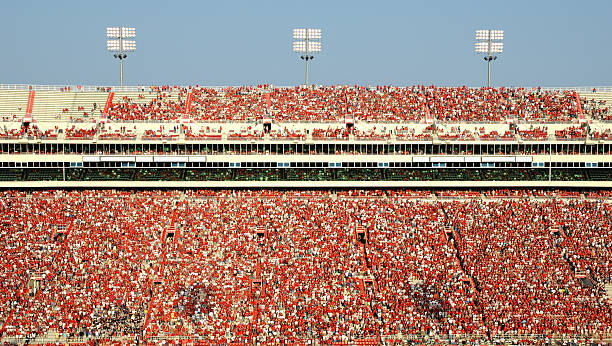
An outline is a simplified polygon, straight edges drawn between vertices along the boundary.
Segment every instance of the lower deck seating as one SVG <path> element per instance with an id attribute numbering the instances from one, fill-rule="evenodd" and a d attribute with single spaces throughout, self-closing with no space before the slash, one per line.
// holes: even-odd
<path id="1" fill-rule="evenodd" d="M 490 342 L 499 337 L 525 335 L 612 337 L 612 312 L 603 287 L 612 282 L 610 217 L 612 204 L 602 200 L 583 199 L 573 191 L 508 190 L 487 192 L 435 191 L 436 199 L 430 192 L 394 190 L 308 191 L 259 190 L 164 190 L 124 191 L 104 190 L 42 191 L 4 191 L 0 203 L 0 277 L 0 325 L 6 323 L 3 337 L 79 336 L 100 340 L 143 335 L 151 340 L 178 337 L 195 338 L 216 344 L 241 343 L 287 343 L 314 340 L 324 344 L 354 340 L 377 340 L 461 336 Z M 588 195 L 607 196 L 604 191 Z"/>

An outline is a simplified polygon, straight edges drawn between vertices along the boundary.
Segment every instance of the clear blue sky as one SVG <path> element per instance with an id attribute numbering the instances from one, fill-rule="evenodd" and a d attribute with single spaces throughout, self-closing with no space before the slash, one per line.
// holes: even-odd
<path id="1" fill-rule="evenodd" d="M 0 6 L 0 29 L 5 39 L 0 59 L 0 83 L 119 85 L 119 64 L 106 49 L 105 26 L 135 26 L 137 31 L 137 51 L 128 57 L 124 65 L 125 85 L 177 84 L 184 85 L 246 85 L 264 83 L 291 85 L 304 83 L 304 64 L 291 49 L 293 27 L 314 27 L 323 29 L 323 52 L 311 63 L 310 80 L 315 84 L 405 85 L 426 84 L 479 86 L 486 83 L 486 63 L 473 50 L 475 29 L 505 29 L 505 51 L 493 65 L 493 84 L 499 86 L 567 86 L 612 85 L 612 1 L 541 1 L 537 0 L 483 1 L 342 1 L 336 0 L 282 1 L 128 1 L 72 1 L 56 0 L 52 1 L 2 0 Z"/>

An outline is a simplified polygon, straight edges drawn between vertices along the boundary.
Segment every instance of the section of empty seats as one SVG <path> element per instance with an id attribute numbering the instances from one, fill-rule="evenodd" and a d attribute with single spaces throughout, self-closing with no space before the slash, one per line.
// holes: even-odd
<path id="1" fill-rule="evenodd" d="M 37 91 L 35 101 L 33 105 L 32 114 L 33 119 L 39 122 L 45 122 L 56 121 L 63 111 L 63 107 L 68 107 L 72 104 L 76 94 L 78 93 L 70 92 L 42 91 Z"/>
<path id="2" fill-rule="evenodd" d="M 83 122 L 92 122 L 98 119 L 101 111 L 103 109 L 108 93 L 102 92 L 80 92 L 58 91 L 37 91 L 33 109 L 33 118 L 38 122 L 68 121 Z"/>
<path id="3" fill-rule="evenodd" d="M 25 90 L 0 90 L 0 119 L 3 121 L 22 121 L 24 115 L 25 115 L 28 102 L 28 97 L 29 91 Z"/>

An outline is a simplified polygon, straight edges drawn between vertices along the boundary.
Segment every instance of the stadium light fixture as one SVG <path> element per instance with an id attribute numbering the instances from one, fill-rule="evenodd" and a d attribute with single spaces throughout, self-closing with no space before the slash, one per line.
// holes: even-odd
<path id="1" fill-rule="evenodd" d="M 301 54 L 300 56 L 302 60 L 305 60 L 306 68 L 305 85 L 308 86 L 309 69 L 308 64 L 309 60 L 315 59 L 314 58 L 313 54 L 321 52 L 321 29 L 302 28 L 298 29 L 293 29 L 293 39 L 297 41 L 293 41 L 293 51 Z"/>
<path id="2" fill-rule="evenodd" d="M 132 52 L 136 50 L 136 41 L 132 40 L 126 40 L 126 38 L 133 38 L 137 35 L 135 33 L 135 28 L 125 27 L 107 27 L 106 30 L 107 34 L 107 38 L 111 38 L 107 42 L 107 51 L 115 52 L 114 57 L 119 59 L 120 63 L 120 86 L 123 87 L 123 68 L 122 63 L 123 59 L 127 58 L 127 54 L 124 52 Z"/>
<path id="3" fill-rule="evenodd" d="M 491 61 L 496 60 L 498 56 L 494 55 L 503 52 L 503 44 L 501 41 L 503 40 L 504 32 L 503 30 L 476 30 L 475 39 L 476 37 L 475 50 L 476 53 L 483 53 L 487 55 L 483 58 L 487 63 L 488 71 L 487 86 L 490 87 L 491 83 Z"/>

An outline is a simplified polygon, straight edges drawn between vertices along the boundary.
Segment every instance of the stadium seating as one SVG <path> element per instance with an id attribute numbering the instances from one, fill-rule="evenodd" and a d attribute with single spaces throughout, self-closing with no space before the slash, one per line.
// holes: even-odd
<path id="1" fill-rule="evenodd" d="M 594 92 L 592 93 L 587 93 L 581 94 L 581 98 L 583 103 L 584 103 L 583 108 L 588 115 L 594 119 L 601 120 L 612 120 L 612 110 L 609 108 L 612 103 L 612 96 L 610 93 L 602 92 Z"/>
<path id="2" fill-rule="evenodd" d="M 28 100 L 28 90 L 0 90 L 0 115 L 4 123 L 0 131 L 0 139 L 14 140 L 23 138 L 49 140 L 138 140 L 199 141 L 222 140 L 245 141 L 259 140 L 336 141 L 473 141 L 610 140 L 610 120 L 612 116 L 606 102 L 612 98 L 608 93 L 585 93 L 579 98 L 575 92 L 517 88 L 481 89 L 461 87 L 448 88 L 431 86 L 394 87 L 326 86 L 311 88 L 276 88 L 266 85 L 232 88 L 178 87 L 142 87 L 137 91 L 110 93 L 106 87 L 96 91 L 68 87 L 53 91 L 45 89 L 35 92 L 32 115 L 36 131 L 22 131 L 19 123 L 23 120 Z M 102 115 L 105 103 L 112 93 L 112 100 L 107 117 Z M 190 113 L 185 115 L 188 94 L 191 100 Z M 271 121 L 270 129 L 264 129 L 264 121 Z M 88 133 L 93 128 L 94 132 L 84 136 L 81 129 Z M 65 134 L 70 131 L 77 131 L 77 135 Z"/>
<path id="3" fill-rule="evenodd" d="M 0 118 L 4 121 L 16 121 L 21 122 L 26 112 L 26 108 L 28 101 L 28 90 L 2 90 L 0 93 Z"/>
<path id="4" fill-rule="evenodd" d="M 187 95 L 192 94 L 191 108 L 187 118 L 197 121 L 245 122 L 270 118 L 278 122 L 315 121 L 320 122 L 342 122 L 346 119 L 364 122 L 394 123 L 417 122 L 435 120 L 439 122 L 503 122 L 508 121 L 571 122 L 579 117 L 578 99 L 575 92 L 517 88 L 481 88 L 420 86 L 404 87 L 365 87 L 331 86 L 308 89 L 302 87 L 290 88 L 276 88 L 269 86 L 245 87 L 216 89 L 200 87 L 143 87 L 141 91 L 119 92 L 115 93 L 108 117 L 116 122 L 133 121 L 174 121 L 185 117 Z M 32 114 L 41 121 L 59 121 L 88 122 L 99 118 L 108 96 L 108 91 L 92 92 L 65 88 L 61 91 L 37 91 Z M 27 91 L 0 91 L 0 114 L 4 117 L 23 116 L 27 100 Z M 609 120 L 610 114 L 605 105 L 607 93 L 597 94 L 584 94 L 581 105 L 586 115 L 596 119 Z M 265 95 L 269 95 L 270 108 L 267 103 Z"/>
<path id="5" fill-rule="evenodd" d="M 528 330 L 544 330 L 554 333 L 563 333 L 604 331 L 611 322 L 610 306 L 605 302 L 602 287 L 586 288 L 579 283 L 576 274 L 585 269 L 585 263 L 600 275 L 600 282 L 610 282 L 609 255 L 605 250 L 597 252 L 604 260 L 589 257 L 580 263 L 580 252 L 593 253 L 593 246 L 601 246 L 611 235 L 609 227 L 601 228 L 600 221 L 609 226 L 608 217 L 598 217 L 602 212 L 606 213 L 609 206 L 594 204 L 590 202 L 566 202 L 528 203 L 521 201 L 487 202 L 454 203 L 444 208 L 451 216 L 457 234 L 458 248 L 464 261 L 466 272 L 473 277 L 479 290 L 479 302 L 483 307 L 485 318 L 492 334 Z M 578 219 L 586 222 L 591 214 L 593 218 L 593 227 L 581 228 Z M 566 253 L 572 249 L 577 252 Z M 591 235 L 591 240 L 585 241 Z"/>
<path id="6" fill-rule="evenodd" d="M 0 343 L 19 344 L 231 344 L 315 344 L 322 345 L 607 343 L 612 344 L 612 250 L 612 204 L 610 159 L 612 134 L 611 93 L 580 93 L 573 91 L 514 88 L 348 86 L 288 87 L 260 85 L 224 88 L 161 86 L 124 88 L 66 87 L 36 90 L 31 120 L 24 117 L 29 90 L 0 90 L 0 180 L 5 188 L 0 195 Z M 448 190 L 354 189 L 366 186 L 457 186 Z M 187 187 L 221 186 L 238 190 L 191 190 Z M 108 100 L 108 114 L 101 114 Z M 583 184 L 589 188 L 568 189 Z M 520 189 L 508 186 L 538 186 Z"/>
<path id="7" fill-rule="evenodd" d="M 378 87 L 374 88 L 358 87 L 321 87 L 313 90 L 304 88 L 266 89 L 247 87 L 218 90 L 202 88 L 178 89 L 179 102 L 169 101 L 166 93 L 160 93 L 158 97 L 144 104 L 131 99 L 125 99 L 113 106 L 110 117 L 117 120 L 168 120 L 179 117 L 185 109 L 184 100 L 187 92 L 191 92 L 194 96 L 190 117 L 198 121 L 240 121 L 262 119 L 269 112 L 271 117 L 280 122 L 305 121 L 337 121 L 349 116 L 366 122 L 395 122 L 422 121 L 429 112 L 432 117 L 443 122 L 478 121 L 503 121 L 510 118 L 545 121 L 570 121 L 578 116 L 575 93 L 517 89 L 487 89 L 447 88 L 418 86 L 406 88 Z M 264 93 L 269 95 L 272 106 L 268 111 L 264 100 Z"/>
<path id="8" fill-rule="evenodd" d="M 610 222 L 611 204 L 602 200 L 612 197 L 607 191 L 590 191 L 586 201 L 573 191 L 553 190 L 418 191 L 404 190 L 289 191 L 271 190 L 165 190 L 125 191 L 103 190 L 67 191 L 44 190 L 31 192 L 4 191 L 0 200 L 2 249 L 0 313 L 3 340 L 95 340 L 115 340 L 141 338 L 152 340 L 194 339 L 214 343 L 285 343 L 302 342 L 375 344 L 383 340 L 480 340 L 485 343 L 512 338 L 535 342 L 542 339 L 581 338 L 607 341 L 612 335 L 612 312 L 603 286 L 612 282 L 611 254 L 607 246 L 612 240 Z"/>

